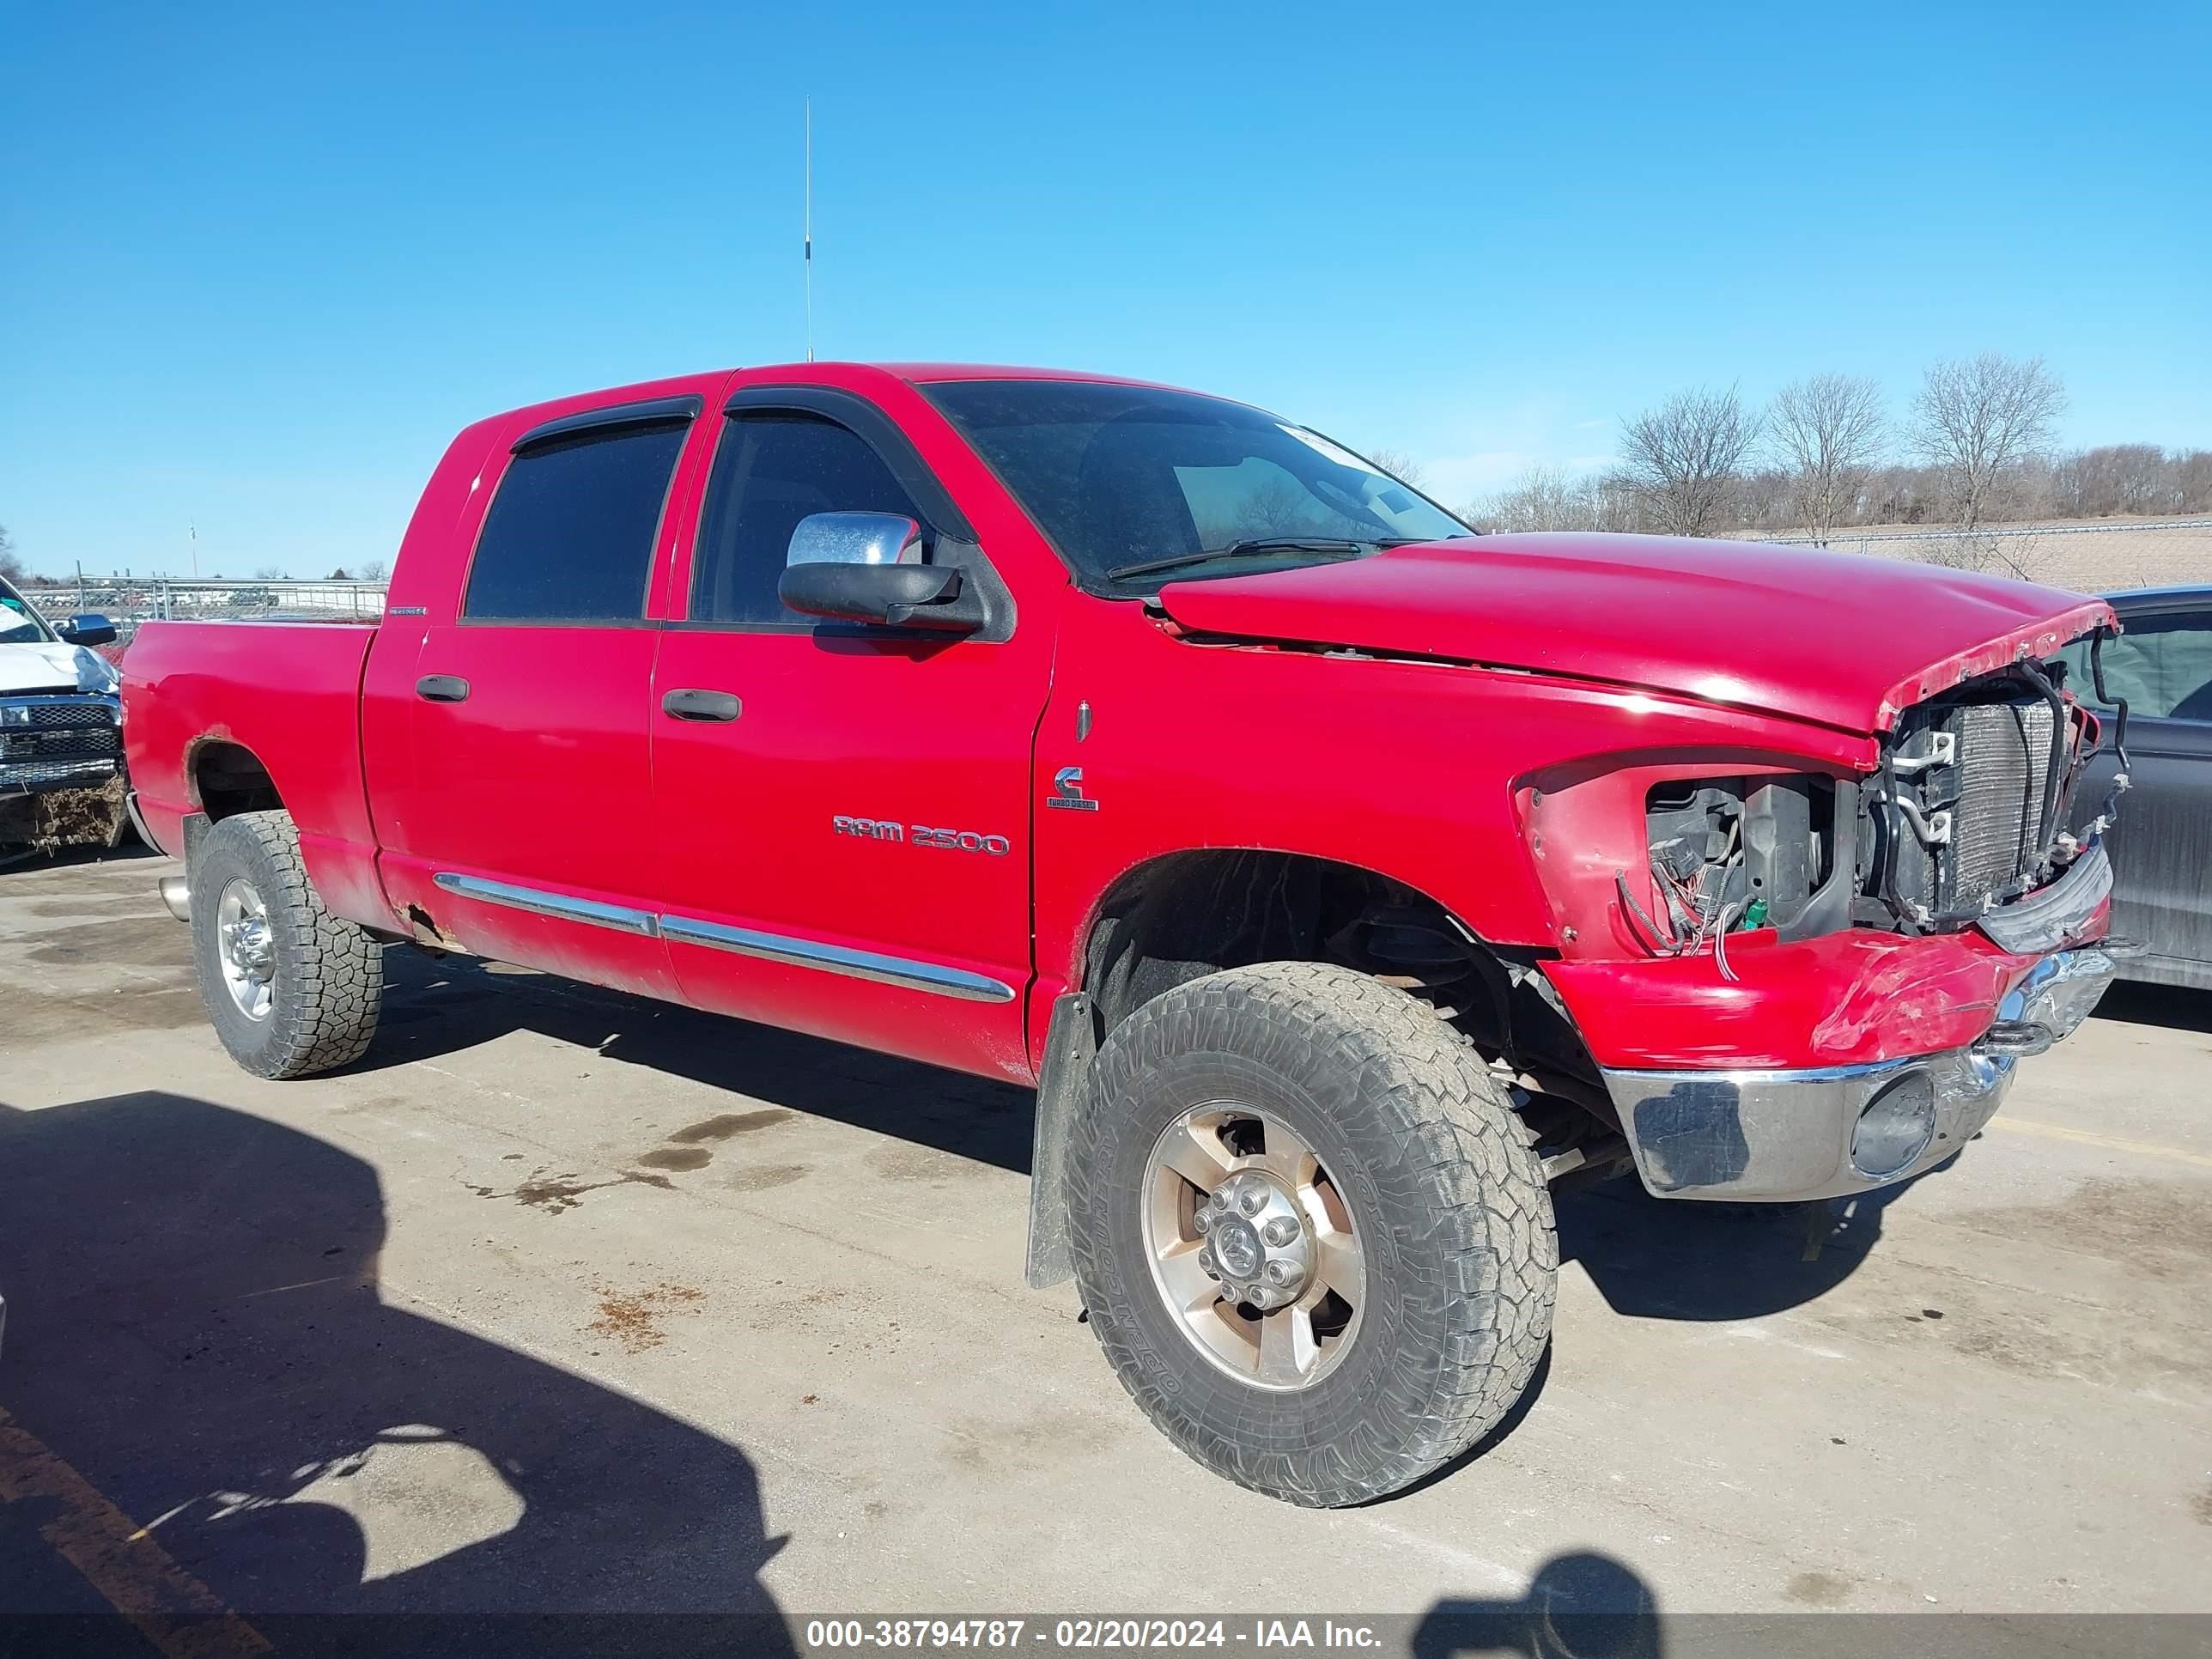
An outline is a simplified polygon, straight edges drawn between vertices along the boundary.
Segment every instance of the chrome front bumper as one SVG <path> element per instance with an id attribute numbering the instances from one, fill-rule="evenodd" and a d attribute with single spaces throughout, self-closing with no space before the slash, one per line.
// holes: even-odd
<path id="1" fill-rule="evenodd" d="M 2115 962 L 2104 950 L 2090 947 L 2046 957 L 2002 1002 L 1990 1033 L 1972 1047 L 1913 1058 L 1807 1070 L 1607 1070 L 1604 1077 L 1644 1185 L 1661 1197 L 1779 1202 L 1843 1196 L 1908 1179 L 1951 1156 L 1995 1114 L 2010 1085 L 2018 1057 L 2041 1052 L 2072 1032 L 2092 1012 L 2115 974 Z"/>

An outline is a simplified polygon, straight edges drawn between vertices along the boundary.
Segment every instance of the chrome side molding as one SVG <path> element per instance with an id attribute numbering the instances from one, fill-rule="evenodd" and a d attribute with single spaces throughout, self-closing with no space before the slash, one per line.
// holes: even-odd
<path id="1" fill-rule="evenodd" d="M 436 872 L 432 880 L 441 890 L 461 896 L 541 915 L 799 966 L 964 1000 L 1003 1004 L 1016 1000 L 1016 989 L 1000 980 L 941 964 L 671 915 L 659 915 L 551 891 L 449 872 Z"/>
<path id="2" fill-rule="evenodd" d="M 1012 988 L 996 979 L 938 964 L 672 915 L 660 917 L 661 931 L 668 939 L 969 1000 L 995 1003 L 1012 1002 L 1017 994 Z"/>
<path id="3" fill-rule="evenodd" d="M 658 919 L 651 913 L 562 894 L 449 872 L 437 872 L 432 878 L 439 888 L 462 896 L 535 914 L 648 937 L 659 933 Z"/>

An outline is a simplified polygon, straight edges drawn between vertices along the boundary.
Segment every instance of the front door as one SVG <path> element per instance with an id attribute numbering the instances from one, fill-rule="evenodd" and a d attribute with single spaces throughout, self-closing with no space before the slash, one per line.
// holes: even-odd
<path id="1" fill-rule="evenodd" d="M 902 514 L 922 523 L 933 561 L 964 560 L 989 577 L 964 518 L 902 435 L 873 405 L 848 392 L 762 386 L 741 390 L 723 417 L 692 556 L 688 616 L 663 632 L 651 720 L 661 923 L 685 1000 L 726 1012 L 986 1074 L 1028 1077 L 1022 1004 L 1030 975 L 1030 751 L 1048 684 L 1051 629 L 1043 617 L 961 638 L 822 623 L 786 610 L 775 594 L 794 527 L 808 514 L 840 510 Z"/>

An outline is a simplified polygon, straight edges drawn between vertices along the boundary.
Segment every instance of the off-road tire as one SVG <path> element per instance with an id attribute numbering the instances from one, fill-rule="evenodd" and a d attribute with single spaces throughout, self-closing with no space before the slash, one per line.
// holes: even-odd
<path id="1" fill-rule="evenodd" d="M 247 1072 L 269 1079 L 292 1079 L 335 1068 L 361 1057 L 374 1039 L 384 986 L 382 947 L 357 925 L 331 916 L 309 882 L 300 855 L 296 828 L 288 812 L 264 811 L 233 815 L 213 825 L 197 851 L 190 877 L 193 963 L 203 1003 L 224 1048 Z M 234 1000 L 221 969 L 216 918 L 220 896 L 230 881 L 241 878 L 252 884 L 264 904 L 275 959 L 271 1006 L 265 1018 L 251 1019 Z"/>
<path id="2" fill-rule="evenodd" d="M 1406 1488 L 1469 1449 L 1508 1413 L 1524 1392 L 1549 1339 L 1558 1256 L 1548 1189 L 1509 1101 L 1481 1061 L 1427 1006 L 1361 973 L 1324 964 L 1278 963 L 1229 969 L 1181 985 L 1138 1008 L 1105 1039 L 1070 1130 L 1068 1196 L 1077 1279 L 1091 1324 L 1123 1386 L 1164 1435 L 1199 1462 L 1243 1486 L 1307 1507 L 1352 1505 Z M 1194 1106 L 1228 1099 L 1265 1109 L 1308 1143 L 1351 1203 L 1366 1256 L 1367 1302 L 1350 1352 L 1305 1389 L 1273 1392 L 1234 1378 L 1203 1358 L 1151 1280 L 1140 1217 L 1146 1158 L 1162 1130 Z"/>

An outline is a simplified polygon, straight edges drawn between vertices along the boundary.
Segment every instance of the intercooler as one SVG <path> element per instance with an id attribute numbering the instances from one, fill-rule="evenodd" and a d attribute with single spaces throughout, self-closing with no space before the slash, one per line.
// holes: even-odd
<path id="1" fill-rule="evenodd" d="M 1893 754 L 1898 795 L 1905 810 L 1881 814 L 1877 839 L 1894 836 L 1896 896 L 1928 919 L 1965 921 L 2026 890 L 2039 872 L 2064 802 L 2051 792 L 2056 714 L 2050 700 L 2015 682 L 1969 697 L 1919 705 L 1901 720 Z"/>
<path id="2" fill-rule="evenodd" d="M 1948 884 L 1938 884 L 1939 902 L 1945 910 L 1981 906 L 1988 896 L 2002 892 L 2033 868 L 2045 839 L 2045 792 L 2052 760 L 2053 711 L 2046 702 L 2038 698 L 2010 702 L 1965 705 L 1949 711 L 1946 725 L 1955 736 L 1962 786 L 1954 817 Z"/>

